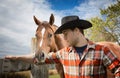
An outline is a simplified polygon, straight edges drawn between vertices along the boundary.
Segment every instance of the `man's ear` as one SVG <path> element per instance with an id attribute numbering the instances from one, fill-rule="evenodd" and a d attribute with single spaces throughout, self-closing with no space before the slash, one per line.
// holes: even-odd
<path id="1" fill-rule="evenodd" d="M 76 27 L 74 30 L 75 32 L 79 34 L 80 33 L 84 35 L 83 33 L 83 29 L 80 29 Z"/>
<path id="2" fill-rule="evenodd" d="M 76 27 L 75 29 L 74 27 L 74 31 L 79 32 L 81 32 L 78 30 L 80 29 Z"/>

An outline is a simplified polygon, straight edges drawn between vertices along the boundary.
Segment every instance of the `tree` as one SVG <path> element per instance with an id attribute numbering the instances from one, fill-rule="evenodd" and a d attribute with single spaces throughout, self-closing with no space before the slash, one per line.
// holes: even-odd
<path id="1" fill-rule="evenodd" d="M 106 21 L 108 24 L 107 28 L 108 27 L 111 32 L 109 32 L 111 35 L 111 37 L 112 35 L 119 44 L 120 46 L 120 1 L 118 0 L 117 1 L 117 3 L 110 6 L 106 9 L 99 9 L 101 10 L 101 14 L 104 15 L 106 15 Z M 112 22 L 112 24 L 109 24 L 110 23 Z"/>
<path id="2" fill-rule="evenodd" d="M 120 16 L 120 1 L 118 0 L 117 1 L 117 3 L 115 4 L 113 4 L 106 9 L 100 9 L 102 15 L 105 15 L 111 19 L 116 18 Z"/>
<path id="3" fill-rule="evenodd" d="M 103 18 L 96 17 L 92 18 L 90 19 L 92 20 L 90 20 L 93 25 L 93 26 L 89 32 L 93 33 L 90 38 L 93 39 L 95 40 L 93 41 L 104 41 L 102 40 L 109 41 L 113 41 L 118 42 L 119 46 L 120 44 L 120 1 L 117 0 L 117 3 L 116 4 L 112 4 L 112 5 L 105 9 L 100 9 L 100 12 L 103 17 Z M 98 38 L 95 38 L 96 37 Z"/>
<path id="4" fill-rule="evenodd" d="M 92 23 L 93 27 L 87 30 L 86 33 L 88 37 L 92 40 L 97 42 L 102 41 L 114 41 L 115 40 L 114 37 L 110 36 L 112 35 L 107 32 L 105 26 L 106 28 L 106 22 L 102 20 L 102 19 L 98 17 L 93 17 L 95 18 L 91 18 L 90 22 Z"/>

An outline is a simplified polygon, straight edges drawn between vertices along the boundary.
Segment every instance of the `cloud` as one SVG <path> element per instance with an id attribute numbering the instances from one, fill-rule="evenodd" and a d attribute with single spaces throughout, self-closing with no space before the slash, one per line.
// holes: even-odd
<path id="1" fill-rule="evenodd" d="M 112 0 L 86 0 L 85 2 L 74 8 L 74 9 L 76 13 L 76 14 L 81 15 L 82 18 L 89 18 L 99 16 L 100 17 L 101 16 L 100 13 L 100 8 L 104 9 L 108 7 L 110 5 L 116 2 Z"/>
<path id="2" fill-rule="evenodd" d="M 39 20 L 44 21 L 49 21 L 50 14 L 53 13 L 55 17 L 55 23 L 56 25 L 60 25 L 61 16 L 63 16 L 63 14 L 61 12 L 57 11 L 51 9 L 51 5 L 53 4 L 48 3 L 47 0 L 34 0 L 33 3 L 34 7 L 33 11 L 34 9 L 34 14 Z"/>
<path id="3" fill-rule="evenodd" d="M 0 32 L 1 30 L 0 35 L 0 43 L 1 45 L 0 50 L 0 54 L 2 53 L 3 55 L 0 56 L 6 55 L 5 54 L 5 53 L 8 54 L 26 54 L 30 52 L 30 47 L 31 38 L 35 36 L 34 35 L 36 27 L 33 20 L 32 15 L 33 17 L 33 5 L 32 1 L 28 0 L 3 0 L 2 2 L 1 0 L 0 7 Z M 3 53 L 4 51 L 4 54 Z"/>
<path id="4" fill-rule="evenodd" d="M 81 3 L 77 6 L 76 6 L 73 8 L 69 10 L 65 10 L 61 11 L 64 15 L 77 15 L 82 19 L 89 19 L 89 18 L 98 16 L 101 17 L 100 10 L 100 8 L 104 8 L 102 9 L 106 8 L 110 5 L 115 3 L 117 1 L 113 0 L 85 0 L 85 1 Z"/>
<path id="5" fill-rule="evenodd" d="M 52 4 L 48 3 L 47 0 L 1 0 L 0 5 L 0 40 L 1 47 L 0 48 L 0 57 L 2 57 L 9 54 L 26 54 L 30 53 L 31 49 L 31 38 L 34 37 L 35 31 L 37 27 L 34 22 L 33 19 L 33 15 L 34 15 L 41 21 L 48 21 L 49 19 L 50 14 L 53 13 L 55 17 L 55 24 L 59 26 L 60 26 L 61 22 L 61 17 L 68 15 L 79 15 L 81 19 L 82 18 L 89 18 L 95 16 L 99 16 L 99 8 L 103 8 L 108 6 L 109 4 L 113 3 L 113 0 L 87 0 L 78 6 L 76 6 L 73 8 L 69 10 L 64 10 L 60 11 L 52 10 L 51 7 Z"/>
<path id="6" fill-rule="evenodd" d="M 12 55 L 27 54 L 31 52 L 31 38 L 34 37 L 35 33 L 35 31 L 37 27 L 34 22 L 33 17 L 34 14 L 40 21 L 48 21 L 51 13 L 53 13 L 55 16 L 55 20 L 58 20 L 54 22 L 56 23 L 54 24 L 60 24 L 60 17 L 59 13 L 57 13 L 50 8 L 51 5 L 46 1 L 44 0 L 2 0 L 0 3 L 0 32 L 0 45 L 1 43 L 0 52 L 0 57 L 11 54 Z"/>

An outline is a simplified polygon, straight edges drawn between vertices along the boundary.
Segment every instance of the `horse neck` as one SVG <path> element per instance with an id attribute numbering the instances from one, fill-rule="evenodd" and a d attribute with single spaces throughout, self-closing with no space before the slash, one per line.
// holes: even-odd
<path id="1" fill-rule="evenodd" d="M 56 51 L 61 49 L 67 46 L 67 42 L 64 40 L 63 35 L 64 34 L 55 34 L 54 39 L 55 37 L 55 43 L 57 48 Z M 54 30 L 55 32 L 58 28 L 59 27 L 55 25 L 52 26 Z"/>
<path id="2" fill-rule="evenodd" d="M 62 34 L 59 34 L 55 35 L 55 42 L 57 46 L 58 50 L 59 50 L 67 46 L 67 43 L 64 39 Z"/>

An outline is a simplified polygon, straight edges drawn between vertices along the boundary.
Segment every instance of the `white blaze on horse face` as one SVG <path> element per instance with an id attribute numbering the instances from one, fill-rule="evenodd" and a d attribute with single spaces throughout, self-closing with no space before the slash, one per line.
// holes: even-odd
<path id="1" fill-rule="evenodd" d="M 41 48 L 43 41 L 45 30 L 45 28 L 43 28 L 41 32 L 42 36 L 41 39 L 42 37 L 40 44 L 39 44 Z"/>

